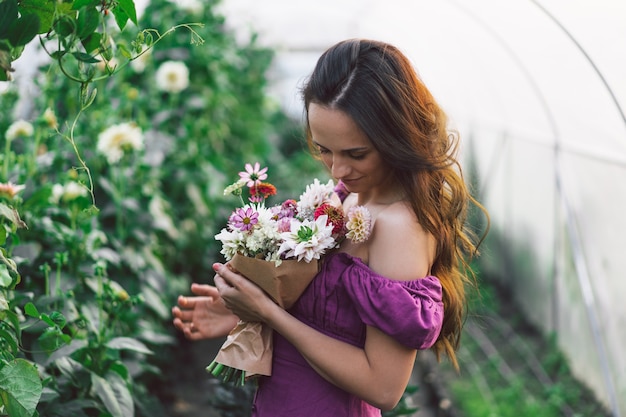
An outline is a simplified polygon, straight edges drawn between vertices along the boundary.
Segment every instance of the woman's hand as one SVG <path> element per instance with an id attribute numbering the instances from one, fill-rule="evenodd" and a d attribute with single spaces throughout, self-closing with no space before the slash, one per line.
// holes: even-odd
<path id="1" fill-rule="evenodd" d="M 233 270 L 229 264 L 214 263 L 213 268 L 217 274 L 214 278 L 215 285 L 226 307 L 242 320 L 249 322 L 265 322 L 268 310 L 278 306 L 261 288 L 243 276 Z"/>
<path id="2" fill-rule="evenodd" d="M 178 297 L 178 306 L 172 307 L 172 313 L 174 317 L 173 322 L 174 326 L 183 332 L 186 338 L 190 340 L 197 340 L 223 337 L 229 334 L 239 320 L 240 319 L 227 308 L 222 300 L 216 287 L 193 283 L 191 286 L 192 293 L 196 295 L 191 297 L 181 296 Z"/>

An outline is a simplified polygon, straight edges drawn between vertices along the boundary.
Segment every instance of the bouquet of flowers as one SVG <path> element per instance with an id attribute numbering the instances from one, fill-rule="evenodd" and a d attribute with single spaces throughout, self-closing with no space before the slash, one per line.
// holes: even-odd
<path id="1" fill-rule="evenodd" d="M 267 168 L 261 169 L 258 162 L 253 165 L 245 164 L 245 170 L 239 173 L 240 179 L 225 189 L 224 195 L 239 195 L 243 206 L 235 209 L 229 218 L 227 225 L 214 238 L 222 242 L 221 252 L 234 269 L 258 285 L 281 307 L 290 309 L 318 272 L 317 262 L 328 251 L 336 247 L 347 237 L 357 243 L 364 242 L 369 237 L 371 226 L 370 212 L 363 206 L 352 207 L 346 214 L 334 192 L 336 184 L 330 179 L 325 185 L 317 179 L 308 185 L 298 200 L 288 199 L 279 204 L 271 206 L 266 205 L 266 200 L 277 193 L 275 186 L 267 182 Z M 251 323 L 240 321 L 230 334 L 215 359 L 206 369 L 215 376 L 242 385 L 246 379 L 255 375 L 271 375 L 272 345 L 271 329 L 261 323 Z M 244 201 L 243 193 L 246 188 L 249 194 L 248 202 Z"/>

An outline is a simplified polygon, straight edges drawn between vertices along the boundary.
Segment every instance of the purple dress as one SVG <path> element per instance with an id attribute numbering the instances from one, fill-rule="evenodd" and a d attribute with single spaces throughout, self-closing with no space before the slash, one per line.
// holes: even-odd
<path id="1" fill-rule="evenodd" d="M 325 257 L 318 274 L 289 312 L 304 323 L 327 335 L 359 347 L 364 347 L 367 325 L 376 327 L 405 345 L 417 349 L 426 349 L 434 344 L 441 330 L 443 318 L 442 290 L 439 280 L 433 276 L 409 281 L 398 281 L 376 274 L 358 258 L 335 251 Z M 316 373 L 293 346 L 275 331 L 272 373 L 272 377 L 261 377 L 253 406 L 253 417 L 360 417 L 381 416 L 381 411 L 355 396 L 329 383 Z"/>

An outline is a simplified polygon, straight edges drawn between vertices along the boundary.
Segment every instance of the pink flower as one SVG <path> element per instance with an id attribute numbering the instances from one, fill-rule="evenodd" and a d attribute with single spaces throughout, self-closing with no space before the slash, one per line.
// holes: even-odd
<path id="1" fill-rule="evenodd" d="M 17 185 L 10 182 L 6 183 L 0 183 L 0 196 L 3 196 L 12 199 L 20 192 L 25 188 L 25 185 Z"/>
<path id="2" fill-rule="evenodd" d="M 242 231 L 247 231 L 251 230 L 258 221 L 259 213 L 252 208 L 248 207 L 246 208 L 238 208 L 233 214 L 230 219 L 230 221 L 233 227 Z"/>
<path id="3" fill-rule="evenodd" d="M 257 161 L 254 165 L 254 167 L 249 163 L 245 165 L 245 172 L 239 172 L 240 178 L 247 181 L 246 185 L 249 187 L 252 187 L 260 184 L 263 180 L 267 179 L 267 167 L 260 169 L 260 165 Z"/>

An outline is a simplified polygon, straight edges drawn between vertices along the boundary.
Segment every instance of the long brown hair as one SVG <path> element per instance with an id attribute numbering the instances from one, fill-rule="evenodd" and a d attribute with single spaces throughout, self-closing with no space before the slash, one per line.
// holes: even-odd
<path id="1" fill-rule="evenodd" d="M 468 263 L 470 258 L 478 253 L 476 239 L 466 223 L 468 204 L 473 203 L 487 215 L 485 210 L 472 196 L 464 180 L 457 157 L 458 133 L 448 130 L 448 118 L 417 74 L 407 57 L 395 47 L 384 42 L 362 39 L 350 39 L 338 43 L 323 53 L 302 91 L 306 113 L 311 102 L 346 112 L 368 136 L 403 188 L 419 223 L 437 240 L 437 249 L 431 272 L 440 280 L 443 290 L 444 318 L 442 330 L 433 348 L 439 359 L 442 352 L 448 355 L 454 366 L 459 369 L 454 350 L 458 348 L 466 311 L 466 284 L 476 284 Z M 311 147 L 311 133 L 306 116 L 307 138 Z"/>

